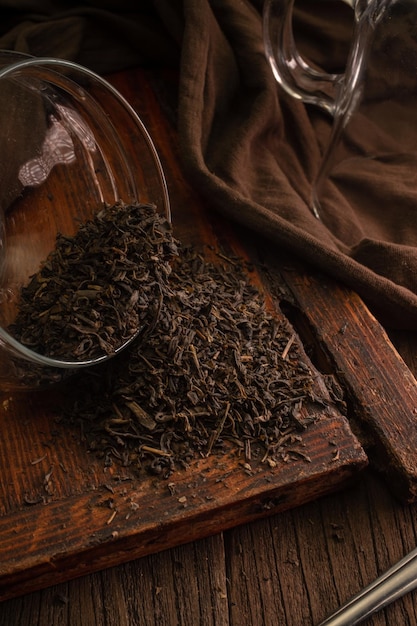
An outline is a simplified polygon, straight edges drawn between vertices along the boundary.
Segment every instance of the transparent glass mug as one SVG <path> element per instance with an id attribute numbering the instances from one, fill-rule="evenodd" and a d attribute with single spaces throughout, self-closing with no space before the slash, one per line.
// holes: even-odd
<path id="1" fill-rule="evenodd" d="M 333 117 L 331 132 L 316 179 L 313 181 L 311 207 L 316 216 L 324 220 L 332 214 L 336 203 L 352 207 L 368 202 L 367 210 L 375 215 L 386 208 L 388 197 L 394 220 L 396 211 L 410 212 L 410 218 L 415 220 L 417 207 L 417 2 L 413 0 L 343 0 L 354 10 L 354 26 L 348 59 L 343 73 L 330 74 L 315 67 L 298 52 L 293 31 L 294 0 L 266 0 L 264 7 L 263 28 L 266 55 L 276 79 L 286 92 L 305 103 L 318 106 Z"/>
<path id="2" fill-rule="evenodd" d="M 37 58 L 9 51 L 0 52 L 0 391 L 41 387 L 60 381 L 81 368 L 101 363 L 125 348 L 130 339 L 115 348 L 112 354 L 100 353 L 93 357 L 66 355 L 56 358 L 37 352 L 24 343 L 12 330 L 19 306 L 20 291 L 37 272 L 55 246 L 57 234 L 72 238 L 82 224 L 90 220 L 106 205 L 139 203 L 155 205 L 161 214 L 170 222 L 170 209 L 166 181 L 156 149 L 147 130 L 130 105 L 109 83 L 86 68 L 68 61 L 51 58 Z M 124 313 L 115 311 L 115 319 Z"/>

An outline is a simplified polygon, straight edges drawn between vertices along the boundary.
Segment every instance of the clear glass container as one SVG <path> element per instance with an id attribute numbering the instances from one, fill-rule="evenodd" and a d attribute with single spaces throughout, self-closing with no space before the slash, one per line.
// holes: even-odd
<path id="1" fill-rule="evenodd" d="M 343 73 L 331 74 L 320 70 L 301 54 L 296 44 L 293 29 L 293 12 L 296 0 L 265 0 L 263 12 L 263 30 L 266 55 L 278 84 L 291 96 L 305 103 L 317 106 L 331 116 L 331 130 L 316 177 L 312 184 L 311 207 L 317 217 L 331 227 L 336 226 L 340 232 L 357 232 L 356 239 L 349 239 L 348 245 L 355 245 L 366 236 L 367 225 L 372 223 L 371 237 L 383 240 L 387 235 L 392 238 L 393 225 L 398 225 L 395 243 L 411 245 L 408 223 L 414 220 L 417 203 L 417 2 L 413 0 L 343 0 L 352 7 L 352 33 L 349 52 Z M 327 4 L 329 11 L 337 5 L 337 0 L 330 0 Z M 361 227 L 356 219 L 359 211 L 361 216 Z M 322 11 L 326 3 L 320 3 Z"/>
<path id="2" fill-rule="evenodd" d="M 108 359 L 110 355 L 104 352 L 91 359 L 70 357 L 54 358 L 37 352 L 22 343 L 11 331 L 18 309 L 21 290 L 38 270 L 56 244 L 57 234 L 73 237 L 81 225 L 92 218 L 107 205 L 139 203 L 151 204 L 170 221 L 170 207 L 166 182 L 158 154 L 147 130 L 133 109 L 113 86 L 90 70 L 68 61 L 51 58 L 37 58 L 13 52 L 0 51 L 0 241 L 0 390 L 34 387 L 61 380 L 72 372 Z M 123 344 L 113 350 L 115 355 L 127 345 Z"/>

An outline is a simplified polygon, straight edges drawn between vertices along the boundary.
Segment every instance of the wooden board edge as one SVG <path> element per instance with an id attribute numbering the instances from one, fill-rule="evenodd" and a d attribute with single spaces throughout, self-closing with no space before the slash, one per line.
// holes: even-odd
<path id="1" fill-rule="evenodd" d="M 103 489 L 67 498 L 63 513 L 61 501 L 38 506 L 36 517 L 29 518 L 24 508 L 6 520 L 0 517 L 0 534 L 13 542 L 13 524 L 21 528 L 26 519 L 25 536 L 19 535 L 19 545 L 27 543 L 26 558 L 13 560 L 13 554 L 0 559 L 0 601 L 28 593 L 176 546 L 198 540 L 239 525 L 281 512 L 342 489 L 353 482 L 367 465 L 368 459 L 362 447 L 352 433 L 346 420 L 341 416 L 336 420 L 332 418 L 331 443 L 323 442 L 320 461 L 311 473 L 311 464 L 302 460 L 293 464 L 293 474 L 280 482 L 273 473 L 259 477 L 259 481 L 245 480 L 243 472 L 240 481 L 240 500 L 238 501 L 222 486 L 217 499 L 205 500 L 201 491 L 204 487 L 204 481 L 200 484 L 199 504 L 192 509 L 186 505 L 193 502 L 193 494 L 190 490 L 190 479 L 186 473 L 176 483 L 176 496 L 169 495 L 167 488 L 163 499 L 158 494 L 159 510 L 152 510 L 152 493 L 147 490 L 141 495 L 143 507 L 147 507 L 148 519 L 141 522 L 133 515 L 128 523 L 125 518 L 128 505 L 120 506 L 119 518 L 100 505 L 106 495 Z M 221 469 L 208 474 L 203 479 L 221 485 Z M 65 519 L 77 519 L 76 528 L 83 528 L 84 536 L 80 537 L 75 529 L 65 527 Z M 314 437 L 329 436 L 328 426 L 318 424 Z M 201 477 L 204 473 L 204 463 L 199 468 Z M 56 532 L 50 536 L 55 524 Z"/>

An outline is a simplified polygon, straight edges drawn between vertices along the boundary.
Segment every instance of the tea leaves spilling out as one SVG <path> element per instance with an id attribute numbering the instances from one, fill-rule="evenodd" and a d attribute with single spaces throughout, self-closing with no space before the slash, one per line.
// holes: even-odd
<path id="1" fill-rule="evenodd" d="M 248 271 L 239 260 L 219 256 L 219 263 L 207 262 L 203 254 L 192 248 L 181 248 L 174 261 L 162 306 L 154 307 L 155 318 L 148 332 L 131 346 L 127 353 L 101 367 L 85 371 L 77 384 L 77 397 L 67 405 L 66 419 L 78 424 L 90 450 L 95 452 L 108 464 L 117 463 L 167 477 L 177 468 L 186 466 L 193 458 L 221 453 L 232 445 L 245 465 L 257 460 L 272 465 L 289 459 L 301 440 L 300 433 L 308 424 L 300 418 L 300 409 L 306 399 L 313 397 L 313 376 L 300 356 L 298 344 L 288 323 L 267 311 L 263 294 L 248 280 Z"/>
<path id="2" fill-rule="evenodd" d="M 100 355 L 111 355 L 132 336 L 135 340 L 115 358 L 90 368 L 81 369 L 78 376 L 70 379 L 61 421 L 78 425 L 88 448 L 109 464 L 115 463 L 166 477 L 178 468 L 187 466 L 193 458 L 221 453 L 232 448 L 247 467 L 254 461 L 273 465 L 300 453 L 300 432 L 316 417 L 301 410 L 306 400 L 315 402 L 313 375 L 300 352 L 300 346 L 287 320 L 267 310 L 264 295 L 250 280 L 250 270 L 242 260 L 219 254 L 215 262 L 209 262 L 202 251 L 183 247 L 174 239 L 171 226 L 152 206 L 118 204 L 103 209 L 72 237 L 59 236 L 54 250 L 23 290 L 18 314 L 11 331 L 22 343 L 41 354 L 64 360 L 91 360 Z M 29 363 L 16 362 L 16 371 L 34 383 L 63 379 L 58 368 L 35 367 Z"/>
<path id="3" fill-rule="evenodd" d="M 170 225 L 163 216 L 158 215 L 153 206 L 143 204 L 127 205 L 106 206 L 90 220 L 80 226 L 74 236 L 57 235 L 55 246 L 39 270 L 21 290 L 16 319 L 8 330 L 11 335 L 34 352 L 62 361 L 89 361 L 115 352 L 142 329 L 146 327 L 155 307 L 159 306 L 170 270 L 169 259 L 176 251 Z"/>

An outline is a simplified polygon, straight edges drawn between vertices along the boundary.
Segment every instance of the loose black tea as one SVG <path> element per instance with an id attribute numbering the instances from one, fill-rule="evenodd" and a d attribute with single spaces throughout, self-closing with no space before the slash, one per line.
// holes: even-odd
<path id="1" fill-rule="evenodd" d="M 16 319 L 9 329 L 10 334 L 36 353 L 64 361 L 89 361 L 115 352 L 138 332 L 145 329 L 160 305 L 170 271 L 169 259 L 177 252 L 170 225 L 151 205 L 139 204 L 128 205 L 120 203 L 102 209 L 90 220 L 80 226 L 73 237 L 58 234 L 54 248 L 38 271 L 21 291 Z"/>
<path id="2" fill-rule="evenodd" d="M 300 357 L 298 343 L 289 324 L 268 312 L 262 294 L 250 283 L 245 269 L 238 260 L 222 258 L 218 265 L 209 263 L 195 249 L 180 249 L 173 265 L 163 305 L 157 310 L 151 331 L 118 359 L 109 362 L 106 367 L 85 371 L 77 386 L 77 395 L 66 408 L 66 419 L 80 425 L 82 436 L 91 451 L 95 451 L 107 463 L 117 462 L 130 467 L 158 474 L 165 477 L 197 456 L 221 453 L 225 446 L 233 446 L 246 463 L 256 460 L 272 464 L 290 458 L 291 450 L 299 447 L 300 433 L 307 424 L 300 417 L 300 409 L 305 400 L 314 396 L 313 375 Z"/>

